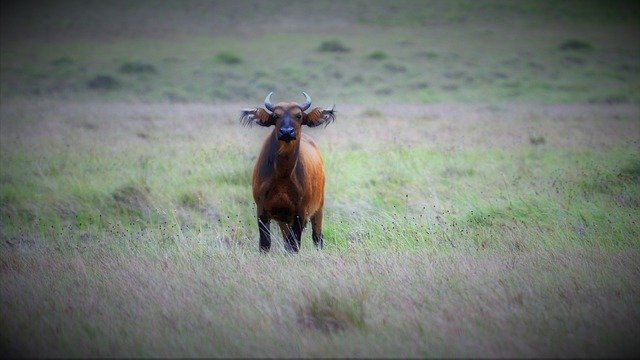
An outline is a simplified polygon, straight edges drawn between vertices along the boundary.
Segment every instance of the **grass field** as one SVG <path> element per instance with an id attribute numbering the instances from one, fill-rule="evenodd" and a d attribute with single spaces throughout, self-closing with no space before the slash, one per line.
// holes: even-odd
<path id="1" fill-rule="evenodd" d="M 466 1 L 446 2 L 216 2 L 64 2 L 40 5 L 2 3 L 0 75 L 0 341 L 3 354 L 18 356 L 99 357 L 611 357 L 640 355 L 640 152 L 640 10 L 635 3 Z M 268 130 L 239 126 L 239 109 L 256 106 L 273 89 L 275 98 L 301 100 L 300 91 L 308 91 L 317 106 L 336 105 L 338 120 L 325 129 L 305 129 L 320 145 L 326 164 L 325 250 L 313 250 L 310 232 L 303 235 L 301 252 L 293 257 L 284 251 L 280 236 L 268 255 L 258 253 L 258 231 L 250 186 L 251 169 Z"/>

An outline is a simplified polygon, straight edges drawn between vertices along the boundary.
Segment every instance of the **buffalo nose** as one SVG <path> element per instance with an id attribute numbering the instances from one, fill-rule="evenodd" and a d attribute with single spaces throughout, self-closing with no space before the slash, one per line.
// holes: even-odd
<path id="1" fill-rule="evenodd" d="M 288 127 L 290 128 L 281 128 L 279 131 L 279 137 L 282 138 L 287 138 L 294 139 L 296 138 L 296 134 L 294 128 L 292 127 Z"/>

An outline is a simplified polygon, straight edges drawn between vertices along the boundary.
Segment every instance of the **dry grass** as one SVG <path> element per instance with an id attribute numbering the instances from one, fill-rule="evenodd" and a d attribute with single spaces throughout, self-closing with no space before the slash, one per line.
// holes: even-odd
<path id="1" fill-rule="evenodd" d="M 2 346 L 9 354 L 33 356 L 273 356 L 332 357 L 621 356 L 638 355 L 639 288 L 638 215 L 638 149 L 640 136 L 637 107 L 576 105 L 486 107 L 457 105 L 379 106 L 376 116 L 364 116 L 371 107 L 342 105 L 338 122 L 323 130 L 309 130 L 322 147 L 330 174 L 327 190 L 326 251 L 313 251 L 306 236 L 299 256 L 288 256 L 279 244 L 265 257 L 257 252 L 257 233 L 249 189 L 249 171 L 266 130 L 241 128 L 236 122 L 239 105 L 91 104 L 47 102 L 8 102 L 0 108 L 2 243 L 0 247 L 0 300 Z M 545 144 L 531 144 L 532 134 L 545 137 Z"/>
<path id="2" fill-rule="evenodd" d="M 569 355 L 581 357 L 637 355 L 638 321 L 638 250 L 612 253 L 593 250 L 545 251 L 520 255 L 471 254 L 431 255 L 421 252 L 400 253 L 362 249 L 349 252 L 305 252 L 295 257 L 279 254 L 265 256 L 239 249 L 229 249 L 200 256 L 173 253 L 151 258 L 135 252 L 117 257 L 110 253 L 77 255 L 4 253 L 2 260 L 3 326 L 3 344 L 10 354 L 34 356 L 280 356 L 436 357 L 515 356 L 552 357 Z"/>

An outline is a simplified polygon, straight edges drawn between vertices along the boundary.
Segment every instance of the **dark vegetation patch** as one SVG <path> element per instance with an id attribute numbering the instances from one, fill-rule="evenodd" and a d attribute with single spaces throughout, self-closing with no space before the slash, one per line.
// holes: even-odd
<path id="1" fill-rule="evenodd" d="M 384 87 L 377 89 L 373 92 L 377 95 L 391 95 L 394 91 L 394 89 L 390 87 Z"/>
<path id="2" fill-rule="evenodd" d="M 614 94 L 612 95 L 607 95 L 600 99 L 591 99 L 590 98 L 589 103 L 593 103 L 614 104 L 623 104 L 628 103 L 630 102 L 629 98 L 625 95 L 619 94 Z"/>
<path id="3" fill-rule="evenodd" d="M 98 75 L 93 78 L 87 82 L 87 86 L 91 89 L 98 90 L 114 90 L 120 88 L 121 86 L 120 82 L 112 76 L 108 75 Z"/>
<path id="4" fill-rule="evenodd" d="M 563 58 L 563 63 L 567 65 L 571 65 L 580 66 L 584 65 L 586 62 L 584 59 L 576 56 L 567 56 Z"/>
<path id="5" fill-rule="evenodd" d="M 188 191 L 180 195 L 179 200 L 180 204 L 185 207 L 193 209 L 200 209 L 204 207 L 205 203 L 205 198 L 204 194 L 200 191 Z"/>
<path id="6" fill-rule="evenodd" d="M 363 294 L 343 294 L 332 291 L 324 291 L 308 300 L 307 304 L 301 308 L 299 313 L 301 321 L 305 326 L 323 331 L 329 333 L 353 328 L 358 329 L 365 329 L 365 321 L 364 298 Z"/>
<path id="7" fill-rule="evenodd" d="M 457 91 L 459 88 L 459 86 L 455 84 L 444 84 L 446 85 L 442 85 L 441 88 L 443 90 L 449 92 Z"/>
<path id="8" fill-rule="evenodd" d="M 442 173 L 443 177 L 456 178 L 460 178 L 469 177 L 475 175 L 475 170 L 472 168 L 464 168 L 452 166 L 447 166 Z"/>
<path id="9" fill-rule="evenodd" d="M 379 110 L 375 108 L 366 108 L 362 113 L 362 114 L 364 117 L 373 118 L 379 118 L 383 117 L 383 113 Z"/>
<path id="10" fill-rule="evenodd" d="M 560 50 L 565 51 L 585 51 L 592 50 L 593 46 L 589 43 L 581 40 L 571 39 L 573 40 L 568 40 L 562 43 L 559 47 Z"/>
<path id="11" fill-rule="evenodd" d="M 636 160 L 622 168 L 618 174 L 618 178 L 624 182 L 640 184 L 640 160 Z"/>
<path id="12" fill-rule="evenodd" d="M 177 93 L 173 91 L 167 91 L 163 92 L 163 94 L 164 98 L 168 101 L 174 103 L 184 103 L 188 102 L 188 98 L 185 96 Z"/>
<path id="13" fill-rule="evenodd" d="M 437 53 L 433 51 L 422 51 L 416 53 L 415 56 L 419 58 L 430 59 L 435 59 L 439 57 L 438 53 Z"/>
<path id="14" fill-rule="evenodd" d="M 546 141 L 544 136 L 540 135 L 536 136 L 537 135 L 530 135 L 529 138 L 530 143 L 533 145 L 540 145 L 545 144 Z"/>
<path id="15" fill-rule="evenodd" d="M 367 56 L 369 59 L 376 60 L 384 60 L 388 58 L 388 56 L 386 52 L 379 50 L 378 50 L 371 53 Z"/>
<path id="16" fill-rule="evenodd" d="M 323 41 L 319 46 L 317 50 L 321 52 L 326 52 L 345 53 L 350 51 L 350 48 L 349 48 L 344 44 L 338 40 L 330 40 L 326 41 Z"/>
<path id="17" fill-rule="evenodd" d="M 424 81 L 421 81 L 410 85 L 410 88 L 413 89 L 418 90 L 422 90 L 430 88 L 430 84 L 429 83 Z"/>
<path id="18" fill-rule="evenodd" d="M 407 71 L 407 69 L 404 65 L 400 64 L 392 63 L 388 63 L 384 65 L 384 68 L 388 71 L 392 73 L 403 73 Z"/>
<path id="19" fill-rule="evenodd" d="M 57 58 L 52 61 L 51 60 L 51 65 L 59 67 L 71 65 L 75 63 L 75 62 L 72 58 L 64 56 L 63 57 Z"/>
<path id="20" fill-rule="evenodd" d="M 158 73 L 156 69 L 152 64 L 141 62 L 137 62 L 126 62 L 121 65 L 118 70 L 120 73 L 127 74 L 153 74 Z"/>
<path id="21" fill-rule="evenodd" d="M 81 126 L 82 128 L 89 131 L 93 131 L 98 129 L 98 125 L 95 124 L 90 122 L 83 122 Z"/>
<path id="22" fill-rule="evenodd" d="M 117 188 L 112 194 L 112 199 L 114 200 L 116 211 L 132 216 L 140 217 L 149 212 L 151 208 L 150 191 L 148 187 L 143 185 L 130 184 Z"/>
<path id="23" fill-rule="evenodd" d="M 496 225 L 502 225 L 516 221 L 520 221 L 524 223 L 537 223 L 541 222 L 549 215 L 545 213 L 541 200 L 531 199 L 526 200 L 520 199 L 511 201 L 503 205 L 492 205 L 485 208 L 480 208 L 470 211 L 466 218 L 466 222 L 471 225 L 489 227 Z"/>
<path id="24" fill-rule="evenodd" d="M 592 169 L 590 174 L 582 177 L 577 182 L 579 187 L 585 195 L 589 197 L 595 194 L 603 194 L 612 196 L 624 202 L 624 197 L 628 195 L 633 197 L 633 194 L 626 194 L 627 185 L 640 185 L 640 161 L 635 160 L 626 164 L 617 171 L 613 171 L 600 169 Z"/>
<path id="25" fill-rule="evenodd" d="M 241 56 L 234 52 L 229 51 L 225 51 L 216 55 L 215 59 L 214 57 L 214 62 L 227 65 L 237 65 L 243 63 L 243 60 Z"/>

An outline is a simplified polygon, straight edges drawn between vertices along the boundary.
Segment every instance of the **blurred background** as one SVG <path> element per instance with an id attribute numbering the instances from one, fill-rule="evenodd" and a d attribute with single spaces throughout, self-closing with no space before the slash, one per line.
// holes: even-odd
<path id="1" fill-rule="evenodd" d="M 81 101 L 205 102 L 210 103 L 259 101 L 270 91 L 276 91 L 276 100 L 300 97 L 301 90 L 309 93 L 313 99 L 331 103 L 530 102 L 547 103 L 637 103 L 640 99 L 640 4 L 634 1 L 425 1 L 329 1 L 224 1 L 3 1 L 1 15 L 0 100 L 27 97 Z"/>

